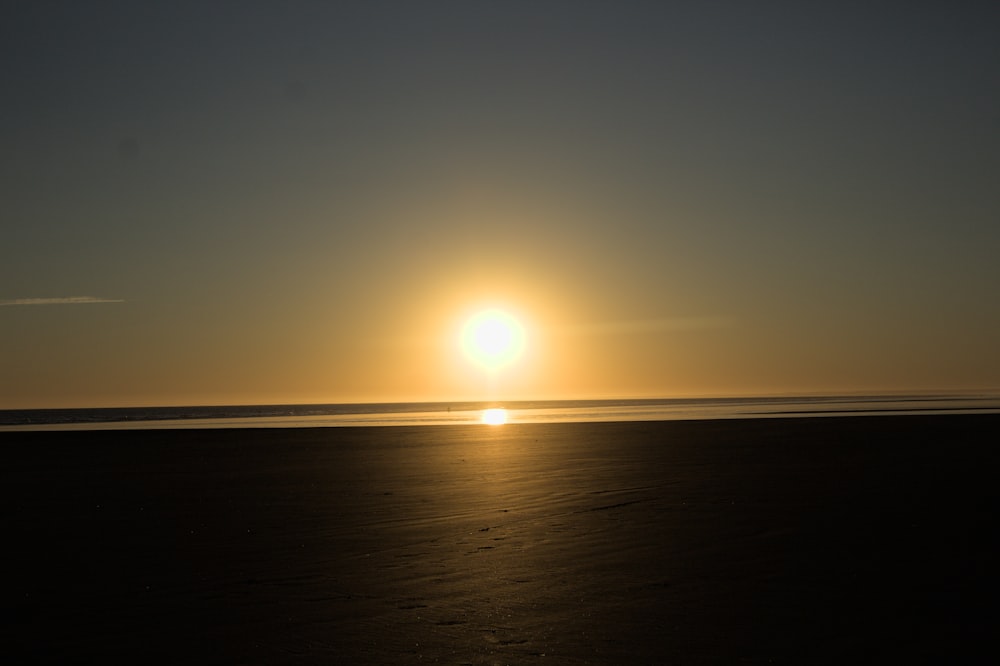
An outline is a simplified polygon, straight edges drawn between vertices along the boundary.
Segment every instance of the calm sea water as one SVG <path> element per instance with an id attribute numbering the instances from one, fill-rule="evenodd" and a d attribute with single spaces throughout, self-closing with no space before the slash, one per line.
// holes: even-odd
<path id="1" fill-rule="evenodd" d="M 897 395 L 615 400 L 486 402 L 205 406 L 27 410 L 0 410 L 0 430 L 201 428 L 356 426 L 462 425 L 480 423 L 485 409 L 504 408 L 508 423 L 535 423 L 743 418 L 759 418 L 785 416 L 828 416 L 858 414 L 957 413 L 1000 413 L 1000 394 L 950 394 L 946 395 Z"/>

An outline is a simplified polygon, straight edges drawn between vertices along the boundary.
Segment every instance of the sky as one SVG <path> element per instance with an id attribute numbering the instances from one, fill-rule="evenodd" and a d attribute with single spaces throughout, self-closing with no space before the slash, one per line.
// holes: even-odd
<path id="1" fill-rule="evenodd" d="M 1000 9 L 995 3 L 851 2 L 259 2 L 19 2 L 5 3 L 0 28 L 0 221 L 0 408 L 270 403 L 667 397 L 1000 389 Z M 524 327 L 524 353 L 502 369 L 486 370 L 463 356 L 459 338 L 465 320 L 483 308 L 502 308 Z"/>

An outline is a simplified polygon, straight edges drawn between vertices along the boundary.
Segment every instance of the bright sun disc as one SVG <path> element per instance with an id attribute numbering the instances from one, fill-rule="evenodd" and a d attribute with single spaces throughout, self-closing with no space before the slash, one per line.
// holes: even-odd
<path id="1" fill-rule="evenodd" d="M 502 408 L 491 408 L 483 411 L 482 416 L 482 422 L 487 425 L 504 425 L 507 421 L 507 410 Z"/>
<path id="2" fill-rule="evenodd" d="M 491 370 L 507 365 L 518 357 L 524 348 L 525 340 L 524 331 L 519 322 L 511 315 L 499 309 L 489 309 L 476 314 L 468 320 L 462 330 L 461 341 L 463 350 L 470 359 L 482 366 Z"/>

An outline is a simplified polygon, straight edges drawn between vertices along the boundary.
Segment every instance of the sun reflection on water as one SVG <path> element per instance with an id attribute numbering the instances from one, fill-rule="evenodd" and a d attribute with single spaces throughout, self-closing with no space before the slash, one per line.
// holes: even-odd
<path id="1" fill-rule="evenodd" d="M 501 425 L 506 423 L 508 418 L 507 410 L 502 408 L 491 408 L 483 411 L 481 419 L 483 424 L 490 425 Z"/>

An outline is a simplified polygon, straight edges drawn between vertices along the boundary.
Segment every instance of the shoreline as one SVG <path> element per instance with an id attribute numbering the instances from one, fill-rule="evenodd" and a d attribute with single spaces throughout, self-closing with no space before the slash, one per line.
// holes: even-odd
<path id="1" fill-rule="evenodd" d="M 0 410 L 0 433 L 24 430 L 108 430 L 112 429 L 270 427 L 330 427 L 408 425 L 465 425 L 479 423 L 484 409 L 505 407 L 510 423 L 551 423 L 768 418 L 776 416 L 846 416 L 868 414 L 902 415 L 924 412 L 957 414 L 964 413 L 1000 413 L 1000 394 L 965 393 L 961 394 L 867 395 L 840 395 L 737 398 L 538 401 L 439 403 L 394 403 L 303 405 L 258 405 L 25 410 Z"/>

